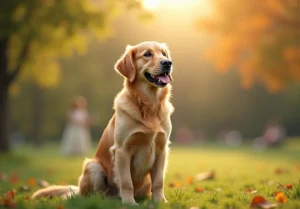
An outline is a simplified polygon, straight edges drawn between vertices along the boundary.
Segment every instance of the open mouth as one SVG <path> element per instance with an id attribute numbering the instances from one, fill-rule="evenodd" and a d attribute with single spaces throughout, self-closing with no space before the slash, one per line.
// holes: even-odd
<path id="1" fill-rule="evenodd" d="M 172 81 L 172 80 L 171 76 L 169 72 L 167 72 L 157 75 L 153 75 L 147 72 L 145 72 L 145 76 L 148 81 L 155 84 L 156 85 L 162 87 L 166 86 L 166 85 Z"/>

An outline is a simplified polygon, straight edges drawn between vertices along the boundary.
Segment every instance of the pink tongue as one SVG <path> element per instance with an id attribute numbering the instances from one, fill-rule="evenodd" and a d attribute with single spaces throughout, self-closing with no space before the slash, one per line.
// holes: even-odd
<path id="1" fill-rule="evenodd" d="M 165 75 L 161 75 L 156 77 L 159 78 L 161 82 L 165 83 L 169 83 L 170 81 L 169 76 Z"/>

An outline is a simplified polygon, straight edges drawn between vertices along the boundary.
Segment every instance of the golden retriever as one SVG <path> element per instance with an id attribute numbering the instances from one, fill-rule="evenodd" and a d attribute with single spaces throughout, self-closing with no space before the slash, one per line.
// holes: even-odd
<path id="1" fill-rule="evenodd" d="M 164 178 L 168 153 L 169 139 L 172 127 L 170 117 L 174 109 L 169 100 L 171 87 L 169 83 L 172 81 L 172 63 L 169 50 L 165 44 L 154 42 L 143 42 L 134 46 L 127 46 L 124 54 L 117 62 L 114 69 L 125 78 L 123 90 L 116 97 L 114 103 L 114 108 L 115 112 L 104 131 L 94 158 L 85 160 L 83 166 L 83 172 L 79 179 L 78 187 L 72 186 L 52 186 L 38 191 L 33 194 L 32 198 L 60 196 L 67 197 L 73 194 L 86 195 L 96 192 L 103 192 L 109 195 L 115 195 L 119 194 L 123 203 L 137 204 L 134 197 L 141 196 L 143 197 L 152 195 L 154 201 L 167 201 L 164 194 Z"/>

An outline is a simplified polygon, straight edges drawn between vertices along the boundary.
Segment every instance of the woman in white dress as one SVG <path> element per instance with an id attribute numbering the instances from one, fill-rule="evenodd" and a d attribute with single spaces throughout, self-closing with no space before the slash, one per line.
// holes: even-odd
<path id="1" fill-rule="evenodd" d="M 90 150 L 91 146 L 91 137 L 89 127 L 90 118 L 86 108 L 88 103 L 84 97 L 78 96 L 73 103 L 71 108 L 68 113 L 68 122 L 66 125 L 62 138 L 61 151 L 63 155 L 70 155 L 72 156 L 77 155 L 81 155 L 85 154 Z"/>

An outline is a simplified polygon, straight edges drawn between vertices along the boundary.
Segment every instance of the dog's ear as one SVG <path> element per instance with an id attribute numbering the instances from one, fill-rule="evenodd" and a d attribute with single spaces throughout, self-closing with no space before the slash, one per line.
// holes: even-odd
<path id="1" fill-rule="evenodd" d="M 133 46 L 127 45 L 125 52 L 115 65 L 115 70 L 119 73 L 125 77 L 131 82 L 133 82 L 135 78 L 136 74 L 136 70 L 134 62 L 134 55 L 135 51 Z"/>

